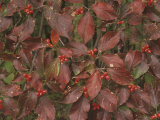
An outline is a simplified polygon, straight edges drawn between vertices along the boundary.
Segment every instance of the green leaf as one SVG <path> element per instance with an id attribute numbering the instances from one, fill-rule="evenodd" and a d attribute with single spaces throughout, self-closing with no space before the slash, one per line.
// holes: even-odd
<path id="1" fill-rule="evenodd" d="M 13 67 L 13 66 L 12 62 L 8 61 L 7 60 L 4 64 L 4 68 L 5 68 L 7 72 L 10 72 Z"/>
<path id="2" fill-rule="evenodd" d="M 3 80 L 3 81 L 8 84 L 11 84 L 11 82 L 14 78 L 14 74 L 12 73 L 7 77 Z"/>
<path id="3" fill-rule="evenodd" d="M 154 80 L 155 80 L 153 76 L 147 73 L 146 73 L 144 77 L 145 77 L 145 82 L 148 84 L 152 84 Z"/>

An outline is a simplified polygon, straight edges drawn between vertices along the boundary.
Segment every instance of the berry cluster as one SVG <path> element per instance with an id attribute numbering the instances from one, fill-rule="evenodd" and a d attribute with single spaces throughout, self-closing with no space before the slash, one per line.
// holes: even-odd
<path id="1" fill-rule="evenodd" d="M 87 87 L 85 85 L 83 88 L 84 95 L 87 99 L 89 96 L 87 91 Z"/>
<path id="2" fill-rule="evenodd" d="M 68 62 L 68 58 L 64 55 L 59 55 L 58 58 L 59 58 L 61 63 L 66 62 Z"/>
<path id="3" fill-rule="evenodd" d="M 94 110 L 99 110 L 100 109 L 100 105 L 95 103 L 92 103 L 93 109 Z"/>
<path id="4" fill-rule="evenodd" d="M 104 79 L 109 80 L 110 80 L 110 77 L 107 72 L 105 72 L 99 77 L 102 79 L 106 78 Z"/>
<path id="5" fill-rule="evenodd" d="M 27 15 L 32 14 L 34 13 L 32 9 L 31 11 L 31 5 L 27 5 L 27 7 L 28 8 L 24 9 L 24 11 Z"/>
<path id="6" fill-rule="evenodd" d="M 51 48 L 53 48 L 53 44 L 52 46 L 50 39 L 46 39 L 46 44 Z"/>
<path id="7" fill-rule="evenodd" d="M 80 80 L 80 78 L 76 78 L 75 80 L 75 84 L 77 84 Z"/>
<path id="8" fill-rule="evenodd" d="M 138 86 L 136 85 L 130 85 L 127 87 L 131 90 L 129 91 L 132 92 L 138 89 Z"/>
<path id="9" fill-rule="evenodd" d="M 120 25 L 124 23 L 124 21 L 121 21 L 117 22 L 118 25 Z"/>
<path id="10" fill-rule="evenodd" d="M 152 120 L 159 118 L 160 118 L 160 113 L 158 113 L 153 115 L 150 117 Z"/>
<path id="11" fill-rule="evenodd" d="M 146 45 L 142 47 L 142 52 L 147 52 L 149 55 L 151 53 L 151 49 L 150 51 L 149 46 L 147 43 Z"/>
<path id="12" fill-rule="evenodd" d="M 47 90 L 43 90 L 39 89 L 37 91 L 37 96 L 39 97 L 46 94 L 47 92 Z"/>
<path id="13" fill-rule="evenodd" d="M 89 53 L 92 58 L 93 58 L 95 53 L 98 51 L 95 47 L 93 50 L 88 50 L 88 55 Z"/>
<path id="14" fill-rule="evenodd" d="M 152 4 L 154 0 L 148 0 L 148 6 L 152 6 Z"/>
<path id="15" fill-rule="evenodd" d="M 76 15 L 84 14 L 83 13 L 83 7 L 80 8 L 76 10 Z"/>
<path id="16" fill-rule="evenodd" d="M 0 111 L 3 107 L 2 104 L 2 100 L 0 100 Z"/>
<path id="17" fill-rule="evenodd" d="M 25 77 L 27 82 L 29 82 L 31 79 L 32 77 L 33 76 L 25 73 L 22 75 Z"/>

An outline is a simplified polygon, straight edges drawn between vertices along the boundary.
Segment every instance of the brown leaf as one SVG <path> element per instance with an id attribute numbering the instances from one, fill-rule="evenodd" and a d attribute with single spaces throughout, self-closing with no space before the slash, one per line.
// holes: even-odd
<path id="1" fill-rule="evenodd" d="M 31 0 L 32 5 L 37 8 L 42 7 L 43 3 L 45 0 Z"/>
<path id="2" fill-rule="evenodd" d="M 112 116 L 112 114 L 102 109 L 99 111 L 98 110 L 97 116 L 97 120 L 111 120 Z"/>
<path id="3" fill-rule="evenodd" d="M 64 90 L 66 86 L 69 82 L 71 78 L 70 79 L 71 75 L 70 70 L 68 65 L 64 64 L 61 64 L 60 71 L 60 72 L 56 80 L 59 84 L 60 82 L 60 87 L 63 91 Z"/>
<path id="4" fill-rule="evenodd" d="M 151 60 L 150 65 L 151 63 L 151 68 L 154 74 L 159 78 L 160 78 L 160 62 L 158 58 L 156 56 L 152 55 L 151 56 Z"/>
<path id="5" fill-rule="evenodd" d="M 100 73 L 97 71 L 95 71 L 90 77 L 87 81 L 87 86 L 86 84 L 88 94 L 89 94 L 90 99 L 92 99 L 96 97 L 101 89 L 102 83 L 100 77 Z"/>
<path id="6" fill-rule="evenodd" d="M 22 60 L 24 64 L 27 64 L 28 66 L 31 65 L 32 59 L 32 51 L 29 49 L 22 49 L 19 51 L 20 59 L 21 60 Z"/>
<path id="7" fill-rule="evenodd" d="M 17 118 L 21 119 L 25 116 L 29 114 L 30 114 L 30 113 L 35 107 L 37 103 L 37 96 L 36 92 L 30 91 L 25 91 L 19 98 L 18 102 L 20 107 L 21 107 L 22 112 L 21 113 L 19 117 Z"/>
<path id="8" fill-rule="evenodd" d="M 87 50 L 88 52 L 88 50 L 86 46 L 82 43 L 78 42 L 70 42 L 69 45 L 71 48 L 70 48 L 72 51 L 72 55 L 78 57 L 83 56 L 88 54 Z"/>
<path id="9" fill-rule="evenodd" d="M 115 120 L 134 120 L 133 115 L 131 111 L 132 110 L 126 109 L 120 109 L 116 112 L 115 116 Z"/>
<path id="10" fill-rule="evenodd" d="M 2 102 L 3 106 L 3 112 L 5 116 L 9 115 L 12 116 L 13 119 L 16 119 L 17 114 L 18 116 L 19 110 L 19 109 L 17 101 L 11 98 L 9 98 L 5 97 L 3 100 L 3 104 Z"/>
<path id="11" fill-rule="evenodd" d="M 52 29 L 50 38 L 53 45 L 56 45 L 59 41 L 60 37 L 59 36 L 55 30 L 53 30 Z"/>
<path id="12" fill-rule="evenodd" d="M 120 39 L 120 32 L 111 31 L 109 32 L 108 32 L 105 34 L 104 35 L 100 40 L 98 46 L 98 50 L 102 51 L 112 49 L 113 48 L 119 43 Z"/>
<path id="13" fill-rule="evenodd" d="M 65 0 L 65 2 L 74 3 L 82 3 L 84 1 L 82 0 Z"/>
<path id="14" fill-rule="evenodd" d="M 0 32 L 2 32 L 9 28 L 9 27 L 12 23 L 12 19 L 8 17 L 6 17 L 0 16 Z"/>
<path id="15" fill-rule="evenodd" d="M 1 53 L 0 54 L 0 59 L 2 59 L 6 61 L 12 61 L 16 59 L 17 59 L 18 56 L 14 54 Z"/>
<path id="16" fill-rule="evenodd" d="M 72 87 L 70 92 L 66 95 L 62 101 L 62 103 L 66 104 L 70 104 L 75 102 L 82 96 L 82 92 L 83 93 L 81 88 L 77 86 L 73 86 L 75 87 Z"/>
<path id="17" fill-rule="evenodd" d="M 72 51 L 68 48 L 60 48 L 59 50 L 62 55 L 66 55 L 64 56 L 68 58 L 72 57 Z"/>
<path id="18" fill-rule="evenodd" d="M 105 2 L 97 2 L 97 3 L 92 5 L 92 8 L 94 12 L 95 12 L 97 16 L 103 20 L 108 20 L 106 21 L 115 20 L 117 18 L 115 12 L 115 11 L 112 6 L 108 4 Z"/>
<path id="19" fill-rule="evenodd" d="M 19 60 L 15 59 L 14 61 L 13 59 L 13 64 L 16 69 L 16 70 L 20 71 L 24 71 L 27 70 L 22 64 Z"/>
<path id="20" fill-rule="evenodd" d="M 130 25 L 135 25 L 136 26 L 140 24 L 141 24 L 142 20 L 142 16 L 140 15 L 134 14 L 130 16 L 128 22 Z"/>
<path id="21" fill-rule="evenodd" d="M 133 77 L 132 77 L 130 72 L 129 72 L 124 68 L 108 68 L 107 71 L 111 77 L 113 81 L 117 83 L 117 84 L 124 85 L 128 85 L 134 80 Z"/>
<path id="22" fill-rule="evenodd" d="M 116 111 L 117 107 L 117 97 L 107 88 L 103 88 L 105 89 L 101 90 L 97 97 L 97 101 L 100 106 L 105 110 L 108 112 L 112 112 Z"/>
<path id="23" fill-rule="evenodd" d="M 149 46 L 151 50 L 155 55 L 159 55 L 160 57 L 160 38 L 159 40 L 153 41 L 151 41 Z"/>
<path id="24" fill-rule="evenodd" d="M 4 46 L 3 42 L 0 41 L 0 52 L 2 52 L 4 48 Z"/>
<path id="25" fill-rule="evenodd" d="M 90 40 L 92 39 L 94 34 L 95 28 L 94 23 L 92 17 L 88 11 L 80 20 L 78 24 L 78 28 L 76 29 L 78 29 L 78 33 L 83 40 L 85 44 Z"/>
<path id="26" fill-rule="evenodd" d="M 137 50 L 133 51 L 130 50 L 127 54 L 125 58 L 125 64 L 128 70 L 132 70 L 131 69 L 142 61 L 142 53 L 138 51 Z"/>
<path id="27" fill-rule="evenodd" d="M 101 56 L 102 61 L 108 65 L 106 66 L 113 67 L 124 67 L 124 65 L 123 61 L 118 55 L 110 54 L 105 54 Z"/>
<path id="28" fill-rule="evenodd" d="M 83 72 L 79 74 L 74 77 L 75 78 L 84 79 L 89 78 L 89 75 L 85 72 Z"/>
<path id="29" fill-rule="evenodd" d="M 77 102 L 73 104 L 70 110 L 69 116 L 70 120 L 86 120 L 88 117 L 87 111 L 88 113 L 90 109 L 90 104 L 88 99 L 84 97 L 81 97 Z"/>
<path id="30" fill-rule="evenodd" d="M 38 116 L 37 120 L 54 120 L 56 113 L 56 112 L 55 108 L 50 99 L 44 96 L 40 98 L 39 103 L 35 111 L 36 114 L 37 112 Z"/>
<path id="31" fill-rule="evenodd" d="M 158 22 L 160 22 L 160 18 L 158 14 L 156 14 L 156 11 L 155 13 L 153 8 L 147 8 L 146 11 L 146 16 L 153 21 Z M 158 3 L 157 2 L 157 4 L 158 4 Z"/>

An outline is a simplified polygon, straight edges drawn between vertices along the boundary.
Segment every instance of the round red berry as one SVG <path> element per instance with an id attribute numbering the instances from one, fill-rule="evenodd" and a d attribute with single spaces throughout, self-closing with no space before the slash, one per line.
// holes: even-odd
<path id="1" fill-rule="evenodd" d="M 93 50 L 95 54 L 98 50 L 96 48 L 93 49 Z"/>
<path id="2" fill-rule="evenodd" d="M 103 78 L 106 76 L 102 75 L 100 77 L 101 79 L 105 79 Z"/>
<path id="3" fill-rule="evenodd" d="M 28 76 L 28 74 L 24 73 L 23 75 L 26 79 Z"/>
<path id="4" fill-rule="evenodd" d="M 87 99 L 89 96 L 87 92 L 84 92 L 84 95 Z"/>
<path id="5" fill-rule="evenodd" d="M 0 100 L 0 105 L 2 102 L 2 100 Z"/>
<path id="6" fill-rule="evenodd" d="M 53 45 L 51 44 L 47 45 L 51 48 L 53 48 Z"/>
<path id="7" fill-rule="evenodd" d="M 108 76 L 104 77 L 107 79 L 105 80 L 110 80 L 110 77 Z"/>
<path id="8" fill-rule="evenodd" d="M 31 9 L 31 5 L 27 5 L 27 8 L 30 9 Z"/>
<path id="9" fill-rule="evenodd" d="M 3 107 L 2 104 L 0 104 L 0 111 Z"/>
<path id="10" fill-rule="evenodd" d="M 87 91 L 87 87 L 85 85 L 83 88 L 84 93 L 85 92 Z"/>
<path id="11" fill-rule="evenodd" d="M 42 96 L 43 95 L 47 93 L 47 90 L 43 90 L 42 92 Z"/>
<path id="12" fill-rule="evenodd" d="M 46 43 L 50 43 L 50 39 L 46 39 Z"/>

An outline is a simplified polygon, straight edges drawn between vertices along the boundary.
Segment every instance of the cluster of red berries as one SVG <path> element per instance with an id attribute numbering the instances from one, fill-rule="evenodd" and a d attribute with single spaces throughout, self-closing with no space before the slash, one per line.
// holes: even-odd
<path id="1" fill-rule="evenodd" d="M 84 95 L 87 99 L 89 96 L 87 91 L 87 87 L 85 85 L 83 88 Z"/>
<path id="2" fill-rule="evenodd" d="M 110 77 L 107 72 L 105 72 L 99 77 L 102 79 L 106 78 L 104 79 L 109 80 L 110 80 Z"/>
<path id="3" fill-rule="evenodd" d="M 124 21 L 121 21 L 117 22 L 118 25 L 120 25 L 124 23 Z"/>
<path id="4" fill-rule="evenodd" d="M 3 107 L 2 104 L 2 100 L 0 100 L 0 111 Z"/>
<path id="5" fill-rule="evenodd" d="M 83 7 L 82 7 L 78 9 L 76 9 L 76 13 L 74 14 L 78 15 L 83 14 Z"/>
<path id="6" fill-rule="evenodd" d="M 22 75 L 25 77 L 27 82 L 29 82 L 31 79 L 32 77 L 33 76 L 25 73 Z"/>
<path id="7" fill-rule="evenodd" d="M 64 55 L 59 55 L 58 58 L 59 58 L 61 63 L 66 62 L 68 62 L 68 58 Z"/>
<path id="8" fill-rule="evenodd" d="M 94 110 L 99 110 L 100 109 L 100 105 L 95 103 L 92 103 L 93 109 Z"/>
<path id="9" fill-rule="evenodd" d="M 131 90 L 129 91 L 132 92 L 138 89 L 138 86 L 136 85 L 130 85 L 127 87 Z"/>
<path id="10" fill-rule="evenodd" d="M 46 39 L 46 45 L 47 43 L 48 47 L 53 48 L 53 44 L 52 46 L 50 39 Z"/>
<path id="11" fill-rule="evenodd" d="M 32 9 L 31 11 L 31 5 L 27 5 L 27 8 L 24 9 L 24 11 L 27 15 L 32 14 L 34 13 Z"/>
<path id="12" fill-rule="evenodd" d="M 75 80 L 75 84 L 77 84 L 80 80 L 80 78 L 76 78 Z"/>
<path id="13" fill-rule="evenodd" d="M 154 0 L 148 0 L 148 6 L 152 6 L 152 4 Z"/>
<path id="14" fill-rule="evenodd" d="M 93 50 L 88 50 L 88 55 L 89 53 L 92 58 L 93 58 L 95 53 L 98 51 L 95 47 Z"/>
<path id="15" fill-rule="evenodd" d="M 37 96 L 39 97 L 45 95 L 47 92 L 47 90 L 43 90 L 39 89 L 37 91 Z"/>
<path id="16" fill-rule="evenodd" d="M 146 45 L 142 47 L 142 52 L 147 52 L 149 55 L 151 53 L 151 49 L 150 51 L 149 46 L 147 43 Z"/>
<path id="17" fill-rule="evenodd" d="M 160 118 L 160 113 L 158 113 L 153 115 L 150 117 L 152 120 L 159 118 Z"/>

